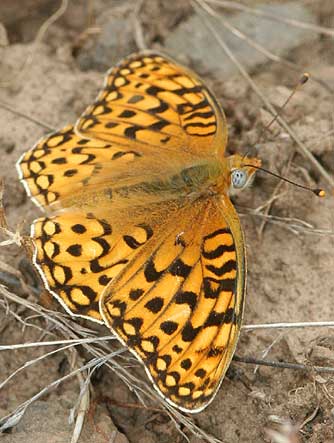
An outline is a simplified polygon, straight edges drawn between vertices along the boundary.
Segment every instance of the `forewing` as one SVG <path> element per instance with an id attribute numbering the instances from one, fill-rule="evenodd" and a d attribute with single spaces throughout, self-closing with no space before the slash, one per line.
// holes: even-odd
<path id="1" fill-rule="evenodd" d="M 105 86 L 94 105 L 90 106 L 74 127 L 68 126 L 44 137 L 30 150 L 21 157 L 17 165 L 18 172 L 28 194 L 39 207 L 53 206 L 53 210 L 63 207 L 95 205 L 101 205 L 101 195 L 111 195 L 115 183 L 127 182 L 133 184 L 176 173 L 188 165 L 192 165 L 195 157 L 209 157 L 223 154 L 226 144 L 227 132 L 224 114 L 213 96 L 195 74 L 165 57 L 155 53 L 150 52 L 135 55 L 126 59 L 118 66 L 110 71 L 106 79 Z"/>
<path id="2" fill-rule="evenodd" d="M 229 200 L 225 197 L 220 201 L 199 201 L 182 210 L 172 225 L 166 225 L 164 231 L 152 248 L 136 256 L 106 289 L 101 299 L 101 312 L 106 323 L 143 363 L 156 388 L 166 400 L 184 411 L 197 412 L 206 407 L 214 397 L 231 360 L 238 338 L 243 308 L 245 273 L 245 260 L 242 236 L 239 221 Z"/>
<path id="3" fill-rule="evenodd" d="M 43 137 L 33 148 L 22 155 L 17 164 L 18 172 L 28 194 L 38 206 L 49 206 L 57 202 L 63 201 L 68 197 L 82 195 L 86 192 L 88 186 L 98 183 L 104 183 L 104 189 L 108 188 L 109 178 L 117 175 L 117 171 L 121 171 L 125 168 L 131 168 L 131 163 L 141 155 L 130 147 L 126 148 L 96 140 L 90 140 L 79 136 L 75 134 L 73 126 L 68 126 L 63 129 Z"/>
<path id="4" fill-rule="evenodd" d="M 110 70 L 105 80 L 105 84 L 95 103 L 87 109 L 76 125 L 77 131 L 86 137 L 127 145 L 131 142 L 136 144 L 136 149 L 143 153 L 154 150 L 183 151 L 194 156 L 204 156 L 223 155 L 227 139 L 227 127 L 224 114 L 213 95 L 195 74 L 167 57 L 157 53 L 149 51 L 133 55 L 125 59 L 117 66 Z"/>

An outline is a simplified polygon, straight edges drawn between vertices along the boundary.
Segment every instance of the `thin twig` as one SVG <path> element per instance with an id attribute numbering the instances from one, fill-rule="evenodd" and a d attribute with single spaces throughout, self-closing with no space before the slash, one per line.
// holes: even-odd
<path id="1" fill-rule="evenodd" d="M 146 44 L 143 30 L 142 25 L 139 18 L 140 14 L 140 11 L 144 2 L 143 0 L 139 0 L 136 4 L 134 10 L 131 15 L 132 20 L 134 29 L 134 35 L 136 43 L 137 46 L 139 50 L 143 50 L 147 49 L 147 44 Z"/>
<path id="2" fill-rule="evenodd" d="M 51 132 L 56 130 L 53 127 L 46 123 L 42 121 L 24 113 L 20 111 L 8 104 L 2 101 L 0 101 L 0 107 L 1 107 L 12 113 L 17 116 L 23 117 L 23 118 L 36 124 L 37 125 L 42 127 Z"/>
<path id="3" fill-rule="evenodd" d="M 301 432 L 305 425 L 313 421 L 315 417 L 316 417 L 318 413 L 320 408 L 320 404 L 318 402 L 318 404 L 312 413 L 300 424 L 299 429 Z"/>
<path id="4" fill-rule="evenodd" d="M 334 327 L 334 321 L 321 321 L 319 322 L 285 322 L 277 323 L 259 324 L 255 324 L 245 325 L 241 326 L 242 331 L 250 331 L 262 329 L 288 329 L 309 328 L 330 327 Z"/>
<path id="5" fill-rule="evenodd" d="M 285 333 L 281 333 L 277 335 L 277 336 L 263 352 L 262 351 L 261 359 L 265 359 L 268 355 L 271 350 L 275 345 L 275 344 L 283 338 L 284 334 Z M 260 365 L 256 365 L 256 366 L 253 373 L 256 374 L 258 370 L 259 366 Z"/>
<path id="6" fill-rule="evenodd" d="M 115 341 L 117 337 L 109 335 L 107 336 L 88 338 L 83 338 L 64 340 L 57 340 L 41 342 L 23 343 L 19 344 L 7 345 L 0 345 L 0 351 L 23 349 L 41 347 L 45 347 L 59 345 L 65 345 L 69 344 L 74 346 L 78 345 L 101 342 L 106 342 L 111 340 Z"/>
<path id="7" fill-rule="evenodd" d="M 89 409 L 90 399 L 89 391 L 89 387 L 90 377 L 96 366 L 92 370 L 89 376 L 85 370 L 85 377 L 83 371 L 78 372 L 76 375 L 78 379 L 80 388 L 80 392 L 78 400 L 76 405 L 72 408 L 70 416 L 70 423 L 74 422 L 74 417 L 76 414 L 75 424 L 73 430 L 71 439 L 71 443 L 78 443 L 83 427 L 85 417 L 86 413 Z M 76 349 L 74 348 L 69 349 L 70 354 L 69 359 L 71 369 L 76 369 L 74 368 L 81 365 L 77 365 L 79 357 Z"/>
<path id="8" fill-rule="evenodd" d="M 8 224 L 3 204 L 4 190 L 4 181 L 2 177 L 0 177 L 0 227 L 1 229 L 8 230 Z"/>
<path id="9" fill-rule="evenodd" d="M 268 214 L 268 215 L 263 214 L 259 213 L 252 209 L 247 209 L 247 212 L 239 212 L 239 216 L 243 217 L 244 216 L 249 215 L 261 218 L 266 218 L 270 223 L 275 224 L 289 230 L 297 235 L 301 233 L 305 234 L 318 235 L 328 237 L 334 237 L 334 230 L 314 228 L 313 226 L 297 218 L 291 217 L 281 217 Z"/>
<path id="10" fill-rule="evenodd" d="M 314 366 L 308 366 L 303 364 L 286 362 L 273 361 L 260 359 L 249 356 L 243 356 L 241 357 L 234 354 L 233 361 L 242 363 L 259 365 L 271 367 L 284 369 L 299 370 L 305 371 L 312 372 L 312 371 L 320 373 L 334 373 L 334 367 Z"/>

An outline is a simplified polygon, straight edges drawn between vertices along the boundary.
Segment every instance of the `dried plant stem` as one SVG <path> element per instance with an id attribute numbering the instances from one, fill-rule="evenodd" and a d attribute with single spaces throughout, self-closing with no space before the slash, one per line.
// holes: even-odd
<path id="1" fill-rule="evenodd" d="M 72 432 L 71 443 L 78 443 L 82 430 L 86 413 L 89 409 L 90 400 L 89 389 L 88 385 L 90 378 L 87 374 L 85 374 L 85 378 L 83 373 L 87 371 L 79 371 L 76 375 L 79 382 L 80 389 L 80 393 L 77 407 L 74 407 L 71 412 L 70 422 L 74 422 L 74 418 L 71 417 L 76 414 L 75 425 Z M 81 368 L 78 364 L 79 357 L 76 348 L 72 348 L 68 350 L 69 356 L 68 360 L 69 360 L 71 369 L 73 370 L 77 367 Z M 93 370 L 97 367 L 95 366 Z"/>
<path id="2" fill-rule="evenodd" d="M 21 117 L 41 127 L 42 127 L 48 131 L 55 131 L 55 129 L 47 123 L 44 122 L 39 119 L 35 118 L 20 111 L 8 104 L 2 101 L 0 101 L 0 107 L 12 113 L 17 116 Z"/>
<path id="3" fill-rule="evenodd" d="M 334 367 L 313 366 L 295 363 L 284 362 L 274 361 L 259 359 L 249 356 L 243 356 L 241 357 L 234 354 L 233 361 L 242 363 L 259 365 L 272 367 L 276 368 L 296 370 L 299 370 L 311 372 L 325 373 L 329 373 L 334 374 Z"/>
<path id="4" fill-rule="evenodd" d="M 320 236 L 333 237 L 334 235 L 334 230 L 314 228 L 311 224 L 297 218 L 291 217 L 281 217 L 268 214 L 264 214 L 256 212 L 256 209 L 247 209 L 247 212 L 238 212 L 241 217 L 250 215 L 256 217 L 263 218 L 267 219 L 270 223 L 278 225 L 287 229 L 297 235 L 301 233 L 305 234 L 320 235 Z"/>
<path id="5" fill-rule="evenodd" d="M 93 343 L 111 341 L 109 340 L 117 341 L 116 337 L 111 335 L 106 336 L 89 338 L 62 340 L 57 340 L 40 342 L 26 343 L 17 344 L 11 345 L 0 345 L 0 351 L 24 349 L 28 348 L 45 347 L 59 345 L 69 345 L 74 346 Z"/>
<path id="6" fill-rule="evenodd" d="M 330 327 L 334 327 L 334 321 L 321 321 L 319 322 L 286 322 L 276 323 L 245 325 L 241 326 L 242 331 L 250 331 L 262 329 L 288 329 L 309 328 Z"/>
<path id="7" fill-rule="evenodd" d="M 133 13 L 132 11 L 131 17 L 133 24 L 135 41 L 137 46 L 139 50 L 145 50 L 147 49 L 147 45 L 145 41 L 145 38 L 143 28 L 139 17 L 141 8 L 142 8 L 144 1 L 145 0 L 140 0 L 136 3 Z"/>

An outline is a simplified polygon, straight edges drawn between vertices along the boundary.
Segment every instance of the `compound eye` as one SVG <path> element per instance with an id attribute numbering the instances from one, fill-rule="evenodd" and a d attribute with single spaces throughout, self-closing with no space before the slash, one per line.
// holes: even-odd
<path id="1" fill-rule="evenodd" d="M 238 189 L 242 188 L 246 185 L 247 179 L 248 176 L 246 170 L 236 169 L 232 171 L 231 176 L 231 182 L 233 187 Z"/>

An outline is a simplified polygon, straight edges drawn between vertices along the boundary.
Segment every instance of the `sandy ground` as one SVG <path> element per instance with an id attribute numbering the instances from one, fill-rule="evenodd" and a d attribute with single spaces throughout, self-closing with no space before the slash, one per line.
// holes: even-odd
<path id="1" fill-rule="evenodd" d="M 258 153 L 267 168 L 278 171 L 299 182 L 329 190 L 329 198 L 323 199 L 282 183 L 268 213 L 276 219 L 265 219 L 253 209 L 268 204 L 278 183 L 274 178 L 260 173 L 251 188 L 235 199 L 246 235 L 249 265 L 247 299 L 244 324 L 279 322 L 318 321 L 334 319 L 332 297 L 334 292 L 333 253 L 334 205 L 330 186 L 308 161 L 295 151 L 295 146 L 284 131 L 275 127 L 264 135 L 259 144 Z M 26 197 L 15 170 L 15 161 L 48 130 L 14 112 L 16 111 L 56 129 L 75 120 L 95 96 L 102 82 L 105 59 L 104 49 L 94 36 L 86 35 L 87 13 L 81 2 L 70 6 L 64 17 L 50 29 L 41 43 L 33 45 L 32 39 L 42 22 L 58 6 L 56 2 L 27 1 L 2 1 L 0 15 L 8 32 L 9 44 L 1 49 L 0 77 L 2 85 L 0 94 L 0 174 L 5 182 L 4 204 L 10 227 L 25 231 L 39 212 Z M 231 368 L 216 398 L 207 410 L 193 417 L 194 423 L 214 438 L 224 442 L 294 442 L 327 443 L 334 441 L 334 384 L 332 374 L 264 367 L 241 363 L 232 363 Z M 186 442 L 183 432 L 192 443 L 206 440 L 193 434 L 185 427 L 177 428 L 167 415 L 154 409 L 154 403 L 147 409 L 138 407 L 138 399 L 113 372 L 101 367 L 94 378 L 91 390 L 91 406 L 87 414 L 80 442 Z M 334 336 L 330 328 L 242 332 L 236 355 L 309 365 L 334 366 Z M 291 126 L 329 173 L 334 172 L 332 122 L 333 98 L 330 91 L 311 79 L 289 104 L 283 113 Z M 77 400 L 79 389 L 77 381 L 72 379 L 48 392 L 29 408 L 21 421 L 0 436 L 4 442 L 70 442 L 73 425 L 68 423 L 69 412 Z M 230 129 L 229 152 L 247 152 L 247 146 L 257 139 L 266 118 L 259 99 L 238 74 L 219 79 L 211 72 L 201 72 L 218 97 L 227 113 Z M 0 390 L 0 418 L 69 370 L 64 353 L 59 353 L 27 368 Z M 164 49 L 164 39 L 190 14 L 187 2 L 181 2 L 176 11 L 166 2 L 148 2 L 139 15 L 148 44 Z M 312 39 L 284 53 L 286 58 L 301 65 L 334 89 L 333 49 L 329 38 L 312 33 Z M 46 330 L 51 326 L 43 320 L 30 318 L 32 313 L 16 304 L 0 303 L 0 345 L 42 340 L 45 336 L 41 331 L 20 322 L 19 317 Z M 38 302 L 40 289 L 33 295 L 18 280 L 19 274 L 30 287 L 36 285 L 29 262 L 20 248 L 12 245 L 0 248 L 0 279 L 3 285 L 23 298 Z M 298 80 L 298 74 L 289 70 L 281 63 L 269 63 L 253 66 L 252 76 L 274 105 L 282 103 Z M 43 354 L 44 349 L 0 351 L 0 382 L 27 361 Z M 331 2 L 296 2 L 308 7 L 319 25 L 331 26 Z M 108 2 L 108 13 L 104 14 L 102 2 L 95 2 L 96 14 L 105 23 L 123 16 L 134 26 L 120 2 Z M 129 37 L 119 41 L 114 56 L 122 56 L 136 49 L 136 39 L 130 31 Z M 270 416 L 277 416 L 284 424 L 275 424 Z M 32 52 L 34 57 L 21 69 L 23 63 Z M 1 102 L 10 105 L 12 112 L 2 108 Z M 287 439 L 273 439 L 274 431 Z M 159 27 L 159 14 L 164 14 Z M 101 327 L 100 334 L 108 334 Z"/>

